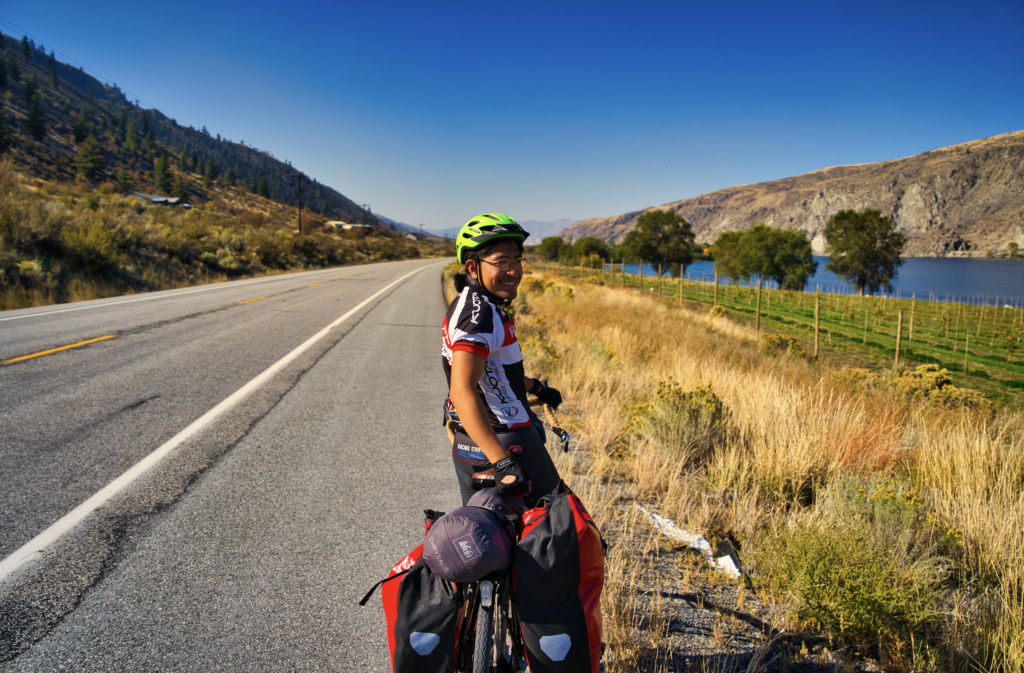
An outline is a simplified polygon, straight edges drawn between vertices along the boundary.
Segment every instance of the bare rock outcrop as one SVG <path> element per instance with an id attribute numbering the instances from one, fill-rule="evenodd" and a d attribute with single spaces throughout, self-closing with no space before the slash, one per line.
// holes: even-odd
<path id="1" fill-rule="evenodd" d="M 829 219 L 839 210 L 875 208 L 889 216 L 908 237 L 906 256 L 952 256 L 1006 252 L 1012 242 L 1024 250 L 1024 130 L 927 152 L 913 157 L 877 163 L 834 167 L 776 181 L 733 187 L 687 199 L 611 217 L 579 221 L 561 234 L 569 242 L 591 235 L 610 241 L 621 241 L 640 215 L 650 210 L 673 210 L 688 219 L 699 242 L 711 242 L 723 231 L 744 230 L 761 223 L 778 228 L 797 228 L 808 232 L 817 253 L 823 252 L 825 243 L 822 232 Z"/>

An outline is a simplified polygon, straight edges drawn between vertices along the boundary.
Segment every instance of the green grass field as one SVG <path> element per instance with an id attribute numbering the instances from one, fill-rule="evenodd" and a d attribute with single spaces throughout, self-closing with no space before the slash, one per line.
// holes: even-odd
<path id="1" fill-rule="evenodd" d="M 864 365 L 885 369 L 895 363 L 899 311 L 903 312 L 900 362 L 907 365 L 936 364 L 948 370 L 957 386 L 977 390 L 990 398 L 1016 406 L 1024 403 L 1024 349 L 1020 343 L 1024 330 L 1024 309 L 884 297 L 870 297 L 763 289 L 761 296 L 760 331 L 789 335 L 801 340 L 807 353 L 813 353 L 816 296 L 819 302 L 819 347 L 821 354 L 839 356 Z M 644 294 L 659 294 L 667 300 L 686 301 L 692 308 L 699 303 L 709 308 L 715 304 L 714 282 L 681 281 L 664 276 L 659 284 L 658 277 L 643 277 Z M 536 268 L 571 278 L 639 291 L 640 278 L 634 274 L 623 274 L 620 266 L 615 271 L 562 266 L 553 263 L 535 262 Z M 717 302 L 734 318 L 754 325 L 757 312 L 757 287 L 718 285 Z"/>

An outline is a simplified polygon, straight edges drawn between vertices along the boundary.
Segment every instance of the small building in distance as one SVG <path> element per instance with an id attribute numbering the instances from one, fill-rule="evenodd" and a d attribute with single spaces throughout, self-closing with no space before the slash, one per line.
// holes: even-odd
<path id="1" fill-rule="evenodd" d="M 159 195 L 143 193 L 132 191 L 125 196 L 133 196 L 141 200 L 147 201 L 151 203 L 173 207 L 180 206 L 187 209 L 192 209 L 191 205 L 182 202 L 180 198 L 174 197 L 167 197 Z"/>

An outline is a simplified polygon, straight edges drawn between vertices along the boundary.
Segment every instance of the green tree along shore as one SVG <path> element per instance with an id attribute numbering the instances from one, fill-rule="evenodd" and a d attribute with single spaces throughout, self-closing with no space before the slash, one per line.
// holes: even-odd
<path id="1" fill-rule="evenodd" d="M 781 289 L 802 290 L 809 279 L 817 271 L 817 264 L 813 259 L 811 244 L 804 231 L 774 229 L 762 224 L 743 232 L 723 232 L 711 247 L 716 271 L 734 280 L 749 280 L 754 274 L 765 280 L 774 280 Z"/>

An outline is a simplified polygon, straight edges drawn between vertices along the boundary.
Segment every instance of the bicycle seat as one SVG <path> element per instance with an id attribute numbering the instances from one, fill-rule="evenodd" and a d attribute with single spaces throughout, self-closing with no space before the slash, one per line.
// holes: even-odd
<path id="1" fill-rule="evenodd" d="M 475 472 L 472 476 L 473 479 L 478 480 L 487 480 L 494 481 L 494 469 L 493 467 L 483 471 L 479 472 Z"/>

